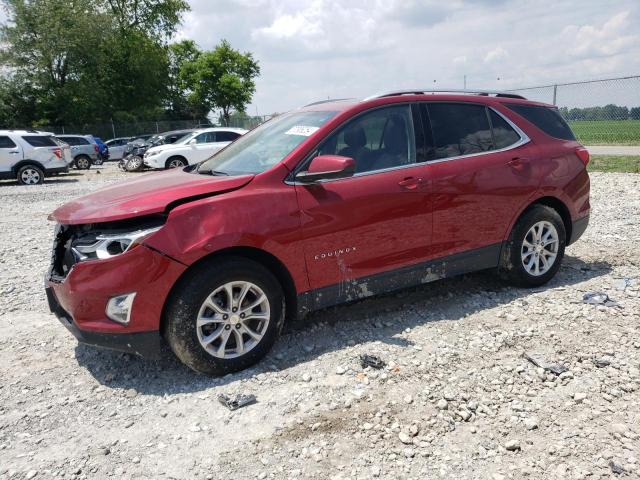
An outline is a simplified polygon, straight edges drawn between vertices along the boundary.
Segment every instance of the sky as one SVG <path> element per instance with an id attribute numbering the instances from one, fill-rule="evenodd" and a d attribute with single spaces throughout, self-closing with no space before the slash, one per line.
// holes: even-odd
<path id="1" fill-rule="evenodd" d="M 194 39 L 201 48 L 211 49 L 223 38 L 229 40 L 234 48 L 253 53 L 262 68 L 253 103 L 247 110 L 252 115 L 286 111 L 314 101 L 330 98 L 365 97 L 377 92 L 406 88 L 463 88 L 465 74 L 468 88 L 506 89 L 640 74 L 640 0 L 460 0 L 440 1 L 422 0 L 190 0 L 191 12 L 186 15 L 176 37 Z M 640 103 L 640 81 L 619 86 L 619 103 Z M 592 90 L 611 90 L 608 86 L 561 90 L 561 95 L 583 98 Z M 530 96 L 548 96 L 550 91 L 530 91 Z M 567 102 L 580 106 L 582 100 Z"/>
<path id="2" fill-rule="evenodd" d="M 246 111 L 252 115 L 287 111 L 312 102 L 329 98 L 362 98 L 379 92 L 400 89 L 463 88 L 466 74 L 467 87 L 504 90 L 557 83 L 640 75 L 640 0 L 278 0 L 190 0 L 191 11 L 185 15 L 174 40 L 194 39 L 202 49 L 211 49 L 223 39 L 229 40 L 234 48 L 253 53 L 262 68 L 253 102 Z M 558 104 L 571 106 L 610 103 L 640 105 L 640 80 L 559 88 Z M 525 91 L 526 97 L 552 102 L 552 89 Z M 5 16 L 0 8 L 0 22 Z"/>

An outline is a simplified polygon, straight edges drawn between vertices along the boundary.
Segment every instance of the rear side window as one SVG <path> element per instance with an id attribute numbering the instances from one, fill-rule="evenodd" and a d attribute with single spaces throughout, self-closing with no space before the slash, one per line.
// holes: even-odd
<path id="1" fill-rule="evenodd" d="M 217 132 L 216 133 L 216 141 L 219 142 L 223 142 L 232 141 L 241 136 L 237 133 L 224 131 L 219 131 Z"/>
<path id="2" fill-rule="evenodd" d="M 493 149 L 493 139 L 488 117 L 484 106 L 469 104 L 437 103 L 430 103 L 427 108 L 432 128 L 434 145 L 429 158 L 434 159 L 446 158 L 485 152 Z"/>
<path id="3" fill-rule="evenodd" d="M 489 109 L 490 116 L 493 132 L 493 138 L 495 149 L 501 149 L 506 148 L 516 143 L 520 140 L 520 136 L 507 122 L 507 121 L 494 111 Z"/>
<path id="4" fill-rule="evenodd" d="M 34 147 L 56 147 L 57 145 L 50 136 L 24 136 L 21 138 Z"/>
<path id="5" fill-rule="evenodd" d="M 15 148 L 16 144 L 7 136 L 0 136 L 0 148 Z"/>
<path id="6" fill-rule="evenodd" d="M 62 140 L 70 145 L 74 146 L 79 145 L 87 145 L 90 143 L 87 139 L 80 137 L 58 137 Z"/>
<path id="7" fill-rule="evenodd" d="M 558 139 L 569 140 L 575 140 L 575 136 L 567 124 L 561 116 L 557 109 L 542 106 L 505 104 L 507 107 L 523 117 L 547 134 Z"/>

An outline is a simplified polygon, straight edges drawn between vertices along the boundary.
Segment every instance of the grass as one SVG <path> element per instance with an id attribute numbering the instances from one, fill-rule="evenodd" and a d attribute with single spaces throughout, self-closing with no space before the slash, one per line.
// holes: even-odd
<path id="1" fill-rule="evenodd" d="M 575 135 L 581 143 L 588 145 L 640 145 L 640 120 L 604 120 L 600 121 L 572 121 L 568 122 Z"/>
<path id="2" fill-rule="evenodd" d="M 640 156 L 624 156 L 602 155 L 591 155 L 588 167 L 588 171 L 609 172 L 632 173 L 640 173 Z"/>

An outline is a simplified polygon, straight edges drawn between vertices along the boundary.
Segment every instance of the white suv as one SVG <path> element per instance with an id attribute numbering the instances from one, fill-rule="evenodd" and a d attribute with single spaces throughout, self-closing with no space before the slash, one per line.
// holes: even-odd
<path id="1" fill-rule="evenodd" d="M 58 140 L 51 133 L 32 130 L 0 130 L 0 179 L 16 179 L 20 184 L 27 185 L 42 184 L 45 176 L 68 172 L 68 164 L 72 161 L 69 146 Z"/>
<path id="2" fill-rule="evenodd" d="M 154 168 L 175 168 L 197 163 L 208 158 L 242 135 L 247 132 L 247 130 L 236 128 L 229 128 L 220 127 L 216 128 L 199 129 L 174 143 L 156 146 L 151 148 L 144 153 L 144 163 L 147 167 Z"/>

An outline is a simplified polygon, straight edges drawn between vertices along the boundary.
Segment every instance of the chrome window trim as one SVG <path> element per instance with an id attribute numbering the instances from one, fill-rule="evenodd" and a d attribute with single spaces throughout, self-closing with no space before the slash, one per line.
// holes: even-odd
<path id="1" fill-rule="evenodd" d="M 321 180 L 311 183 L 307 183 L 288 180 L 285 180 L 285 184 L 289 185 L 300 186 L 319 184 L 341 181 L 359 177 L 409 168 L 419 166 L 427 166 L 431 164 L 445 162 L 491 154 L 504 152 L 518 148 L 530 142 L 531 141 L 524 131 L 506 116 L 492 107 L 481 103 L 463 102 L 444 102 L 447 103 L 455 103 L 480 105 L 490 109 L 506 121 L 520 137 L 520 140 L 504 148 L 450 157 L 440 158 L 423 162 L 415 162 L 411 164 L 403 165 L 365 172 L 357 173 L 349 177 L 334 179 Z M 417 103 L 430 103 L 428 102 L 414 102 Z M 333 133 L 332 131 L 327 137 Z"/>

